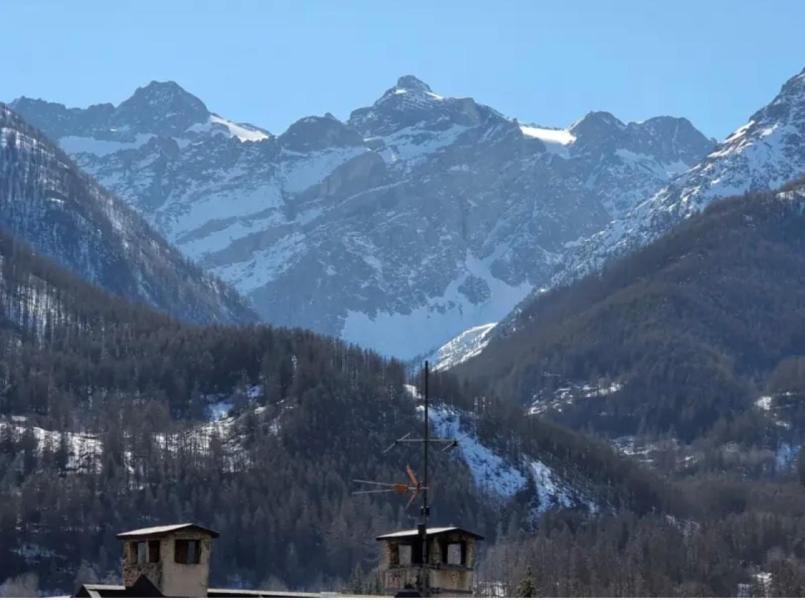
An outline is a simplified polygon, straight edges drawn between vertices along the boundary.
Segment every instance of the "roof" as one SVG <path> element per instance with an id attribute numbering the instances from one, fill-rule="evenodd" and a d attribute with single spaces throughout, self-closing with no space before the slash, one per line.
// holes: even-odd
<path id="1" fill-rule="evenodd" d="M 115 536 L 119 539 L 125 539 L 150 536 L 153 537 L 190 529 L 204 532 L 215 538 L 219 537 L 218 532 L 202 526 L 192 523 L 184 523 L 180 524 L 175 524 L 143 528 L 120 533 Z"/>
<path id="2" fill-rule="evenodd" d="M 484 539 L 483 536 L 462 528 L 453 526 L 448 526 L 446 527 L 435 527 L 427 529 L 426 534 L 428 537 L 441 534 L 454 532 L 458 533 L 462 533 L 466 535 L 480 540 Z M 382 535 L 377 537 L 376 540 L 380 541 L 385 540 L 407 538 L 415 537 L 419 535 L 418 529 L 410 529 L 408 530 L 403 530 Z"/>
<path id="3" fill-rule="evenodd" d="M 94 584 L 81 584 L 74 597 L 90 597 L 94 598 L 113 597 L 161 597 L 159 590 L 148 581 L 141 581 L 143 575 L 130 589 L 120 585 Z M 208 588 L 206 597 L 224 597 L 305 598 L 339 597 L 343 595 L 336 592 L 309 593 L 286 591 L 264 590 L 230 589 L 226 588 Z M 357 595 L 361 597 L 374 597 L 372 596 L 365 596 Z M 349 597 L 357 597 L 350 594 Z"/>
<path id="4" fill-rule="evenodd" d="M 150 597 L 164 597 L 159 590 L 145 575 L 139 577 L 131 587 L 127 588 L 121 585 L 93 584 L 82 584 L 74 595 L 74 597 L 89 597 L 93 598 L 114 597 L 137 597 L 141 598 Z"/>
<path id="5" fill-rule="evenodd" d="M 319 598 L 323 595 L 319 593 L 311 593 L 267 590 L 258 590 L 219 588 L 208 588 L 207 597 L 269 597 L 286 598 Z"/>
<path id="6" fill-rule="evenodd" d="M 119 595 L 125 592 L 125 587 L 121 585 L 91 584 L 81 584 L 78 591 L 74 595 L 74 597 L 103 597 L 109 595 Z"/>

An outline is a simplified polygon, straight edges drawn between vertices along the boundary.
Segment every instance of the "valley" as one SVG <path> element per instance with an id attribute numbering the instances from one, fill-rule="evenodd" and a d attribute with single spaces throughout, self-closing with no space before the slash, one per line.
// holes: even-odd
<path id="1" fill-rule="evenodd" d="M 12 56 L 0 109 L 0 596 L 137 595 L 352 597 L 402 594 L 502 597 L 799 597 L 805 595 L 805 73 L 798 63 L 797 11 L 768 23 L 768 9 L 732 7 L 713 22 L 710 5 L 624 9 L 519 3 L 479 11 L 475 5 L 319 7 L 302 15 L 282 3 L 159 4 L 146 1 L 135 7 L 49 7 L 36 16 L 10 4 L 14 25 L 0 39 L 0 61 Z M 18 36 L 34 21 L 44 27 L 24 43 Z"/>

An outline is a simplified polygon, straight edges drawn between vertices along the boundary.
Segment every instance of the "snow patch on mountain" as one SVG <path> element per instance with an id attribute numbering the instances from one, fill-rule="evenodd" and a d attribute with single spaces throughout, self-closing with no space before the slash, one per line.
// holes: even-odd
<path id="1" fill-rule="evenodd" d="M 568 153 L 567 146 L 576 141 L 576 137 L 571 131 L 564 129 L 556 129 L 533 126 L 534 125 L 519 125 L 520 130 L 524 136 L 531 138 L 539 139 L 545 145 L 549 152 L 556 154 L 563 157 L 567 157 Z"/>
<path id="2" fill-rule="evenodd" d="M 532 290 L 531 286 L 526 280 L 518 285 L 510 285 L 491 274 L 490 265 L 496 259 L 494 255 L 480 260 L 469 252 L 464 263 L 464 273 L 449 283 L 442 295 L 429 298 L 426 302 L 407 313 L 378 312 L 374 315 L 356 311 L 348 310 L 341 332 L 341 337 L 348 341 L 372 348 L 387 355 L 410 359 L 420 354 L 422 348 L 439 346 L 444 340 L 452 338 L 456 332 L 476 327 L 478 323 L 495 322 L 504 316 Z M 484 282 L 488 290 L 485 300 L 476 303 L 469 299 L 460 289 L 469 276 Z"/>
<path id="3" fill-rule="evenodd" d="M 226 469 L 231 471 L 243 467 L 242 436 L 241 426 L 246 416 L 253 414 L 262 426 L 262 430 L 276 435 L 280 432 L 282 416 L 286 411 L 293 409 L 293 404 L 280 401 L 279 410 L 269 418 L 265 417 L 266 407 L 254 404 L 262 394 L 262 386 L 249 386 L 246 390 L 237 391 L 228 397 L 223 396 L 208 405 L 208 413 L 212 417 L 209 421 L 194 424 L 180 431 L 156 432 L 151 435 L 151 441 L 159 447 L 172 452 L 187 452 L 193 454 L 208 453 L 214 438 L 222 444 Z M 0 422 L 0 440 L 4 436 L 10 436 L 19 441 L 24 435 L 31 435 L 36 453 L 40 455 L 45 452 L 55 453 L 63 446 L 66 451 L 65 470 L 90 474 L 100 472 L 103 462 L 103 434 L 88 432 L 55 431 L 28 424 L 29 417 L 11 416 Z M 236 414 L 230 413 L 235 404 L 233 399 L 236 394 L 242 394 L 247 404 L 244 410 Z M 124 458 L 126 468 L 130 473 L 134 472 L 133 457 L 128 453 Z"/>
<path id="4" fill-rule="evenodd" d="M 427 357 L 433 364 L 433 371 L 447 370 L 470 359 L 478 354 L 485 348 L 489 341 L 489 334 L 497 323 L 493 322 L 476 326 L 463 332 L 439 348 Z"/>
<path id="5" fill-rule="evenodd" d="M 508 500 L 527 485 L 527 479 L 521 471 L 482 443 L 471 433 L 462 431 L 460 414 L 457 410 L 442 406 L 429 408 L 429 416 L 435 432 L 440 437 L 458 440 L 458 451 L 471 472 L 477 488 L 485 493 L 491 493 Z M 424 411 L 424 407 L 418 407 L 419 411 Z"/>
<path id="6" fill-rule="evenodd" d="M 96 435 L 90 433 L 76 432 L 61 432 L 49 430 L 36 426 L 27 426 L 27 417 L 17 417 L 11 416 L 8 422 L 0 422 L 0 436 L 9 435 L 20 440 L 25 434 L 30 434 L 35 444 L 36 452 L 40 454 L 46 451 L 55 452 L 63 445 L 67 452 L 65 469 L 73 471 L 88 472 L 95 472 L 101 468 L 101 443 Z"/>
<path id="7" fill-rule="evenodd" d="M 265 140 L 271 137 L 268 133 L 262 130 L 249 126 L 243 124 L 239 124 L 212 113 L 209 122 L 213 125 L 217 125 L 222 127 L 228 133 L 229 137 L 235 138 L 242 142 L 255 142 Z"/>
<path id="8" fill-rule="evenodd" d="M 581 493 L 559 477 L 554 470 L 541 461 L 533 460 L 529 465 L 537 491 L 538 500 L 534 516 L 538 516 L 548 510 L 556 508 L 564 508 L 568 509 L 583 506 L 591 513 L 599 513 L 599 505 L 586 494 Z"/>
<path id="9" fill-rule="evenodd" d="M 300 155 L 296 153 L 284 152 L 289 159 L 281 164 L 281 188 L 284 192 L 291 193 L 301 192 L 316 184 L 320 183 L 338 167 L 355 157 L 366 152 L 364 147 L 348 147 L 346 148 L 336 148 L 319 151 L 306 155 Z"/>
<path id="10" fill-rule="evenodd" d="M 467 126 L 455 125 L 445 130 L 435 133 L 419 126 L 408 127 L 383 138 L 383 149 L 379 152 L 386 162 L 393 165 L 397 163 L 417 163 L 422 161 L 442 149 L 453 144 L 461 134 L 468 130 Z"/>
<path id="11" fill-rule="evenodd" d="M 59 146 L 66 152 L 70 154 L 90 154 L 96 156 L 104 156 L 122 151 L 140 148 L 153 138 L 154 134 L 136 134 L 133 141 L 124 141 L 97 139 L 93 137 L 79 136 L 65 136 L 59 140 Z"/>
<path id="12" fill-rule="evenodd" d="M 541 390 L 533 394 L 531 403 L 526 413 L 530 415 L 540 415 L 549 411 L 562 412 L 568 407 L 580 400 L 587 399 L 603 398 L 620 391 L 623 387 L 622 382 L 612 382 L 600 381 L 594 384 L 567 383 L 550 391 Z"/>
<path id="13" fill-rule="evenodd" d="M 213 272 L 219 277 L 230 282 L 240 291 L 247 293 L 274 280 L 293 267 L 306 243 L 306 237 L 302 233 L 294 232 L 280 239 L 269 249 L 263 250 L 251 255 L 245 260 L 241 262 L 236 262 L 220 267 L 214 268 Z"/>
<path id="14" fill-rule="evenodd" d="M 493 448 L 481 441 L 472 429 L 472 415 L 442 403 L 429 406 L 429 417 L 435 436 L 446 439 L 455 439 L 459 444 L 452 452 L 466 464 L 473 478 L 476 488 L 491 498 L 505 502 L 528 487 L 530 480 L 536 487 L 537 495 L 534 501 L 533 517 L 537 518 L 543 513 L 553 508 L 581 508 L 595 513 L 600 509 L 588 494 L 559 474 L 543 461 L 524 455 L 514 462 L 502 456 Z M 417 404 L 416 409 L 420 417 L 424 419 L 424 406 L 418 403 L 422 397 L 415 386 L 407 385 L 405 390 Z"/>

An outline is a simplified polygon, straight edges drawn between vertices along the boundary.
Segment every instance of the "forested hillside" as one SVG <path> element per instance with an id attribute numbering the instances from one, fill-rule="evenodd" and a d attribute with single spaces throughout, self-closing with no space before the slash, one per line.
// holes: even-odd
<path id="1" fill-rule="evenodd" d="M 805 195 L 801 182 L 777 192 L 750 195 L 717 203 L 654 244 L 569 287 L 548 292 L 526 307 L 510 335 L 493 340 L 481 355 L 452 370 L 464 382 L 519 401 L 522 424 L 538 416 L 575 428 L 598 431 L 624 452 L 672 476 L 671 488 L 679 518 L 668 517 L 669 506 L 639 516 L 627 509 L 590 518 L 558 513 L 545 515 L 535 531 L 501 538 L 485 557 L 481 577 L 498 579 L 510 595 L 543 596 L 801 596 L 805 591 L 803 535 L 805 462 L 795 460 L 805 427 L 805 336 Z"/>
<path id="2" fill-rule="evenodd" d="M 422 427 L 402 365 L 341 342 L 299 330 L 185 326 L 141 306 L 125 303 L 79 280 L 6 236 L 0 236 L 2 261 L 0 355 L 0 580 L 26 572 L 37 573 L 42 591 L 71 591 L 75 582 L 119 579 L 119 531 L 153 522 L 199 521 L 223 532 L 214 554 L 213 579 L 216 584 L 304 588 L 339 587 L 349 582 L 370 590 L 377 553 L 374 537 L 388 529 L 414 524 L 417 510 L 404 511 L 404 498 L 352 496 L 354 477 L 396 481 L 410 462 L 417 469 L 420 457 L 406 449 L 382 454 L 392 439 Z M 535 421 L 519 429 L 517 412 L 500 400 L 488 399 L 480 409 L 471 392 L 446 375 L 433 378 L 435 405 L 463 412 L 462 444 L 484 444 L 490 457 L 513 469 L 525 454 L 541 461 L 543 472 L 580 489 L 605 510 L 676 510 L 667 483 L 631 461 L 574 433 Z M 557 500 L 539 492 L 528 476 L 518 493 L 505 497 L 478 486 L 471 464 L 457 455 L 435 455 L 433 521 L 464 524 L 486 535 L 491 543 L 499 534 L 531 530 L 535 516 L 549 509 Z"/>
<path id="3" fill-rule="evenodd" d="M 803 420 L 796 401 L 804 392 L 800 357 L 805 355 L 805 218 L 805 191 L 800 183 L 778 193 L 758 193 L 719 202 L 654 244 L 573 285 L 544 294 L 524 309 L 511 335 L 493 341 L 482 354 L 454 371 L 553 419 L 576 428 L 592 428 L 612 436 L 642 433 L 675 436 L 688 442 L 708 433 L 729 431 L 728 439 L 769 436 L 769 418 L 782 409 L 786 412 L 782 430 L 794 432 Z"/>
<path id="4" fill-rule="evenodd" d="M 37 253 L 49 257 L 79 277 L 95 284 L 120 297 L 148 305 L 184 321 L 203 324 L 226 323 L 236 324 L 254 322 L 256 317 L 247 303 L 226 285 L 201 270 L 183 257 L 138 215 L 121 201 L 80 170 L 64 152 L 5 105 L 0 102 L 0 228 L 29 244 Z"/>

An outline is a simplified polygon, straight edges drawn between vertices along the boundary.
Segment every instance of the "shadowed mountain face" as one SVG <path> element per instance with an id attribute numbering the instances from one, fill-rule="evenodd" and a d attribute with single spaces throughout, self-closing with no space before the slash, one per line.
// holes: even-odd
<path id="1" fill-rule="evenodd" d="M 40 254 L 50 257 L 84 279 L 129 300 L 149 305 L 182 320 L 197 323 L 244 323 L 257 318 L 234 291 L 191 264 L 131 209 L 79 170 L 63 152 L 4 105 L 0 105 L 0 227 L 24 241 Z"/>
<path id="2" fill-rule="evenodd" d="M 279 136 L 211 114 L 202 102 L 173 83 L 151 83 L 119 106 L 101 105 L 83 110 L 22 98 L 12 105 L 55 139 L 84 168 L 137 209 L 187 256 L 231 284 L 252 300 L 261 317 L 273 323 L 304 326 L 407 359 L 432 348 L 465 329 L 502 318 L 535 287 L 544 286 L 576 240 L 593 235 L 706 155 L 713 145 L 684 119 L 661 117 L 627 125 L 607 113 L 590 113 L 567 130 L 523 125 L 470 98 L 444 98 L 414 76 L 404 76 L 371 106 L 355 110 L 346 123 L 330 115 L 303 118 Z"/>
<path id="3" fill-rule="evenodd" d="M 800 402 L 805 388 L 801 359 L 805 352 L 805 237 L 805 184 L 799 183 L 779 192 L 754 193 L 716 203 L 654 243 L 569 286 L 552 290 L 523 307 L 510 334 L 493 339 L 483 351 L 455 371 L 517 399 L 535 414 L 545 414 L 568 425 L 581 428 L 591 427 L 614 436 L 642 434 L 673 435 L 689 442 L 744 415 L 743 428 L 757 445 L 779 439 L 797 448 L 803 427 Z M 766 421 L 756 411 L 770 413 L 784 399 L 791 407 L 788 415 L 777 414 L 776 421 Z"/>

